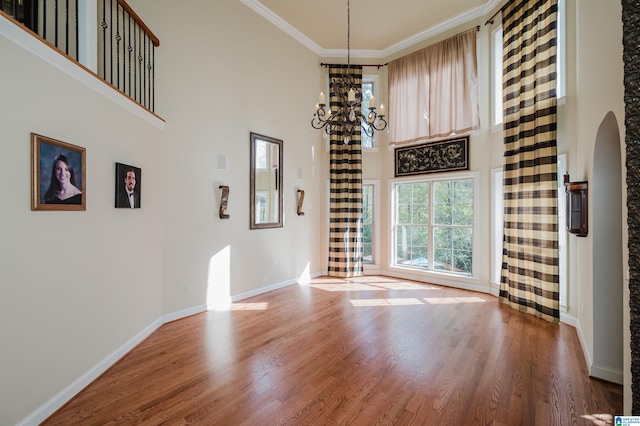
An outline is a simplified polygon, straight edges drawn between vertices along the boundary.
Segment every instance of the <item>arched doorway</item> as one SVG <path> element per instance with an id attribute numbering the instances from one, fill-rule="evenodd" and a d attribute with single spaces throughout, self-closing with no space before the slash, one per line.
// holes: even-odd
<path id="1" fill-rule="evenodd" d="M 591 376 L 622 384 L 623 380 L 623 292 L 624 286 L 622 240 L 622 192 L 623 188 L 621 158 L 620 135 L 615 114 L 609 112 L 601 123 L 596 136 L 593 181 L 590 185 L 590 196 L 593 209 L 593 218 L 591 226 L 593 245 L 593 306 L 594 352 Z"/>

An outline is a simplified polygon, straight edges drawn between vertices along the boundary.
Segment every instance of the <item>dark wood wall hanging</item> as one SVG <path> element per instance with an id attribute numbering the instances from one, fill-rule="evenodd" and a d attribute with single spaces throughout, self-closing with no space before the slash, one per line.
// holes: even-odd
<path id="1" fill-rule="evenodd" d="M 407 176 L 439 172 L 462 170 L 469 170 L 468 151 L 469 136 L 463 137 L 428 143 L 401 148 L 396 148 L 395 153 L 395 177 Z"/>

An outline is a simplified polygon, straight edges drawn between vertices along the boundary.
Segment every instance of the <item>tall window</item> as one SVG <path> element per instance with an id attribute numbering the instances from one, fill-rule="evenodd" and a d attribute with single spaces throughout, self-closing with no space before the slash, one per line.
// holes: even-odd
<path id="1" fill-rule="evenodd" d="M 370 111 L 369 108 L 369 100 L 373 97 L 375 97 L 375 81 L 374 77 L 368 76 L 363 76 L 362 83 L 362 98 L 361 111 L 364 116 L 367 117 Z M 374 136 L 369 136 L 363 129 L 361 132 L 361 144 L 362 148 L 373 148 L 376 146 Z"/>
<path id="2" fill-rule="evenodd" d="M 502 78 L 503 68 L 503 34 L 502 27 L 500 24 L 492 33 L 492 95 L 493 99 L 492 108 L 492 126 L 497 126 L 502 124 L 503 118 Z"/>
<path id="3" fill-rule="evenodd" d="M 363 223 L 364 245 L 364 264 L 375 264 L 373 244 L 375 238 L 374 231 L 374 184 L 363 184 L 362 188 L 363 206 Z"/>
<path id="4" fill-rule="evenodd" d="M 404 267 L 466 275 L 473 275 L 474 180 L 473 176 L 456 179 L 432 179 L 394 184 L 394 266 Z"/>

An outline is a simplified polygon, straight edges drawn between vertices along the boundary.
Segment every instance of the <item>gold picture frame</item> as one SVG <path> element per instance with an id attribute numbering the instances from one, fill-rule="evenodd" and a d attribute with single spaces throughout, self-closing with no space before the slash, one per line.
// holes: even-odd
<path id="1" fill-rule="evenodd" d="M 31 133 L 31 210 L 64 211 L 86 211 L 86 150 L 87 149 L 35 133 Z"/>

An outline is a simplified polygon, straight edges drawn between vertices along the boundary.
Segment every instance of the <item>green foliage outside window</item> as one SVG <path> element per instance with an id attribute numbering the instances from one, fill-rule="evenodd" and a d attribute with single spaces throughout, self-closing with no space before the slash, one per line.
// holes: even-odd
<path id="1" fill-rule="evenodd" d="M 396 250 L 396 264 L 420 268 L 453 272 L 463 274 L 472 274 L 473 222 L 473 179 L 463 180 L 436 181 L 402 184 L 396 185 L 396 230 L 395 234 Z M 429 266 L 429 244 L 433 243 L 433 267 Z M 430 223 L 430 200 L 433 206 L 433 221 Z M 432 232 L 433 242 L 429 242 L 429 232 Z M 430 190 L 434 196 L 430 199 Z"/>
<path id="2" fill-rule="evenodd" d="M 361 112 L 366 118 L 370 112 L 369 107 L 369 101 L 372 96 L 373 98 L 373 83 L 363 82 L 362 85 L 362 97 Z M 363 131 L 361 131 L 361 146 L 364 148 L 373 148 L 374 144 L 373 137 L 369 136 Z"/>
<path id="3" fill-rule="evenodd" d="M 373 256 L 373 208 L 374 204 L 373 195 L 373 185 L 366 184 L 362 186 L 363 208 L 363 255 L 365 264 L 370 264 L 374 263 Z"/>

